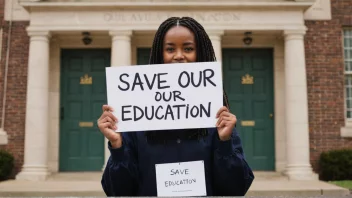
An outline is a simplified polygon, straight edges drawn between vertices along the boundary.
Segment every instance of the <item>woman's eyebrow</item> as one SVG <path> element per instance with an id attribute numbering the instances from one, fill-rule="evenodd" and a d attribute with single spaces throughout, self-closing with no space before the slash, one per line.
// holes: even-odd
<path id="1" fill-rule="evenodd" d="M 166 42 L 165 45 L 176 45 L 174 43 L 170 42 Z"/>

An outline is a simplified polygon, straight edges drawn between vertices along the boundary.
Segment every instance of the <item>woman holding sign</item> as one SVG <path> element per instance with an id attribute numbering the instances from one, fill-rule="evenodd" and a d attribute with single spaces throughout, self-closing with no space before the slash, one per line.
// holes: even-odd
<path id="1" fill-rule="evenodd" d="M 166 131 L 155 131 L 116 133 L 118 119 L 112 114 L 113 110 L 110 106 L 104 105 L 102 114 L 98 121 L 98 126 L 100 130 L 109 141 L 109 148 L 111 155 L 106 165 L 102 179 L 102 186 L 107 196 L 244 196 L 253 182 L 254 176 L 252 171 L 245 160 L 240 138 L 236 129 L 236 116 L 230 112 L 226 95 L 223 95 L 224 106 L 219 109 L 217 113 L 218 122 L 214 128 L 192 129 Z M 212 62 L 216 60 L 211 41 L 202 26 L 192 18 L 186 17 L 172 17 L 162 23 L 156 33 L 151 51 L 150 64 L 202 62 Z"/>

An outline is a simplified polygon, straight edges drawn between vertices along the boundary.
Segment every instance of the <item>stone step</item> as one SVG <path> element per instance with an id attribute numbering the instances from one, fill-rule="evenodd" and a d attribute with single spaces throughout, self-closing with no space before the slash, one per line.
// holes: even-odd
<path id="1" fill-rule="evenodd" d="M 46 196 L 51 197 L 81 197 L 85 196 L 98 197 L 105 196 L 100 184 L 101 172 L 95 173 L 62 173 L 50 176 L 47 181 L 27 181 L 11 180 L 0 182 L 0 197 L 42 197 Z M 320 181 L 289 181 L 286 177 L 276 173 L 261 173 L 255 172 L 256 178 L 251 187 L 246 197 L 254 196 L 256 197 L 267 196 L 269 197 L 276 196 L 330 196 L 337 197 L 350 195 L 350 191 L 332 184 Z"/>

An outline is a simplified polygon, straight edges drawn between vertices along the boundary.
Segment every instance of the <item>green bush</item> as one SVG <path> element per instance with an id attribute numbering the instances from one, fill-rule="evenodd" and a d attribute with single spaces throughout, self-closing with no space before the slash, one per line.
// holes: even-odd
<path id="1" fill-rule="evenodd" d="M 320 179 L 323 180 L 327 181 L 338 180 L 351 180 L 352 178 L 352 149 L 341 149 L 339 150 L 333 150 L 325 152 L 323 152 L 320 156 L 319 165 Z"/>
<path id="2" fill-rule="evenodd" d="M 0 181 L 8 179 L 8 178 L 11 174 L 14 168 L 14 159 L 13 155 L 8 152 L 4 150 L 0 150 Z"/>

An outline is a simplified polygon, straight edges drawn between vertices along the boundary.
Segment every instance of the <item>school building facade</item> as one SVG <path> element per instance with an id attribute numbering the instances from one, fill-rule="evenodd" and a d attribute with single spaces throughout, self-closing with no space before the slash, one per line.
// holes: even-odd
<path id="1" fill-rule="evenodd" d="M 16 158 L 16 179 L 43 180 L 53 173 L 60 172 L 101 171 L 109 154 L 104 138 L 97 129 L 96 122 L 102 111 L 101 106 L 106 103 L 105 66 L 139 65 L 148 63 L 150 49 L 155 31 L 162 21 L 171 16 L 191 16 L 200 22 L 209 34 L 218 59 L 222 64 L 224 87 L 229 96 L 231 109 L 238 119 L 238 126 L 248 162 L 255 171 L 271 171 L 282 172 L 294 180 L 313 180 L 318 178 L 318 159 L 322 151 L 341 148 L 352 148 L 352 23 L 352 0 L 179 0 L 175 1 L 167 0 L 95 0 L 89 1 L 67 0 L 1 0 L 1 63 L 0 74 L 1 112 L 0 149 L 8 149 Z"/>

